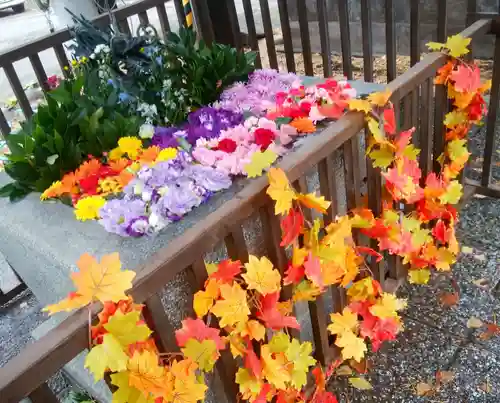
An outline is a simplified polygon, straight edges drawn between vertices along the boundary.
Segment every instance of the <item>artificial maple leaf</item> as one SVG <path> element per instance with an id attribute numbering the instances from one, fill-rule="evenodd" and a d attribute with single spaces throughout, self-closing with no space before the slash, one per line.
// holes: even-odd
<path id="1" fill-rule="evenodd" d="M 211 278 L 206 282 L 205 290 L 201 290 L 194 294 L 193 303 L 193 307 L 196 314 L 198 318 L 202 318 L 209 312 L 219 295 L 219 285 L 216 279 Z"/>
<path id="2" fill-rule="evenodd" d="M 248 178 L 253 178 L 261 176 L 265 170 L 271 167 L 278 157 L 278 155 L 268 148 L 268 149 L 262 152 L 258 151 L 252 154 L 251 158 L 251 162 L 244 166 L 243 170 L 247 175 Z"/>
<path id="3" fill-rule="evenodd" d="M 450 56 L 458 58 L 469 53 L 470 51 L 468 47 L 471 41 L 471 38 L 464 38 L 462 35 L 459 34 L 448 37 L 447 41 L 444 45 L 444 48 L 448 49 Z"/>
<path id="4" fill-rule="evenodd" d="M 395 295 L 387 293 L 382 293 L 381 299 L 377 300 L 376 304 L 371 307 L 370 311 L 373 315 L 383 319 L 388 318 L 398 318 L 398 312 L 406 307 L 406 300 L 396 298 Z"/>
<path id="5" fill-rule="evenodd" d="M 62 311 L 66 311 L 71 308 L 82 307 L 96 300 L 103 303 L 107 301 L 117 302 L 128 299 L 124 292 L 132 287 L 132 281 L 136 274 L 132 271 L 127 270 L 122 271 L 118 253 L 113 253 L 102 258 L 100 263 L 94 258 L 88 254 L 82 255 L 77 264 L 80 270 L 76 272 L 71 273 L 72 280 L 77 290 L 76 293 L 56 304 L 47 306 L 42 310 L 47 311 L 51 314 Z"/>
<path id="6" fill-rule="evenodd" d="M 394 107 L 395 106 L 391 105 L 390 108 L 386 108 L 383 113 L 384 121 L 384 129 L 386 133 L 391 134 L 395 134 L 396 130 L 396 123 Z"/>
<path id="7" fill-rule="evenodd" d="M 175 331 L 176 341 L 179 347 L 185 347 L 187 343 L 190 339 L 195 339 L 199 341 L 208 340 L 212 340 L 215 344 L 218 350 L 223 350 L 225 347 L 225 342 L 220 336 L 220 330 L 218 329 L 207 326 L 201 319 L 196 319 L 188 318 L 182 321 L 182 328 Z"/>
<path id="8" fill-rule="evenodd" d="M 321 288 L 316 285 L 310 281 L 303 280 L 294 288 L 293 293 L 293 302 L 304 301 L 314 301 L 322 292 Z"/>
<path id="9" fill-rule="evenodd" d="M 259 260 L 256 256 L 250 255 L 249 258 L 249 262 L 245 264 L 246 271 L 247 272 L 241 275 L 248 285 L 248 289 L 253 289 L 264 295 L 270 294 L 279 291 L 281 288 L 281 276 L 278 270 L 274 269 L 272 262 L 267 257 L 263 257 Z"/>
<path id="10" fill-rule="evenodd" d="M 251 375 L 250 371 L 245 368 L 239 368 L 236 374 L 235 379 L 236 383 L 239 385 L 239 389 L 243 399 L 248 400 L 254 401 L 254 400 L 260 392 L 263 386 L 263 382 Z"/>
<path id="11" fill-rule="evenodd" d="M 266 192 L 275 202 L 275 215 L 281 214 L 283 215 L 288 213 L 292 207 L 293 200 L 297 198 L 296 194 L 289 182 L 283 170 L 278 168 L 271 168 L 268 174 L 269 186 Z"/>
<path id="12" fill-rule="evenodd" d="M 373 389 L 371 383 L 364 378 L 358 377 L 351 377 L 353 378 L 349 378 L 349 383 L 355 388 L 359 390 L 369 390 Z"/>
<path id="13" fill-rule="evenodd" d="M 384 92 L 375 92 L 369 95 L 368 97 L 368 101 L 372 104 L 376 106 L 382 107 L 386 105 L 388 102 L 392 94 L 391 90 L 387 88 Z"/>
<path id="14" fill-rule="evenodd" d="M 316 361 L 311 355 L 312 353 L 312 344 L 309 342 L 300 343 L 297 339 L 292 339 L 288 346 L 287 350 L 285 351 L 285 355 L 288 361 L 293 363 L 293 369 L 291 375 L 291 382 L 294 387 L 300 390 L 307 382 L 307 375 L 311 366 L 315 365 Z"/>
<path id="15" fill-rule="evenodd" d="M 278 330 L 282 329 L 286 327 L 298 329 L 301 328 L 295 317 L 291 316 L 287 316 L 279 310 L 277 305 L 279 297 L 279 292 L 274 292 L 276 293 L 266 295 L 261 297 L 260 304 L 260 308 L 258 313 L 257 311 L 257 316 L 265 323 L 266 327 L 270 328 L 274 330 Z"/>
<path id="16" fill-rule="evenodd" d="M 444 45 L 443 43 L 433 42 L 432 41 L 427 43 L 426 44 L 427 48 L 432 51 L 439 51 L 443 49 Z"/>
<path id="17" fill-rule="evenodd" d="M 467 122 L 468 118 L 467 113 L 461 110 L 454 110 L 446 114 L 445 118 L 444 123 L 446 127 L 451 129 L 455 127 L 463 124 Z"/>
<path id="18" fill-rule="evenodd" d="M 301 211 L 298 209 L 291 208 L 288 214 L 281 220 L 280 224 L 282 231 L 282 240 L 279 246 L 288 246 L 294 243 L 302 232 L 304 224 L 304 217 Z"/>
<path id="19" fill-rule="evenodd" d="M 85 360 L 85 368 L 88 368 L 93 373 L 95 381 L 102 379 L 106 370 L 108 369 L 114 372 L 118 372 L 126 370 L 129 357 L 128 357 L 119 341 L 112 334 L 104 334 L 102 343 L 92 348 L 87 356 Z"/>
<path id="20" fill-rule="evenodd" d="M 363 359 L 365 352 L 366 354 L 367 349 L 366 345 L 363 339 L 357 336 L 351 331 L 345 331 L 338 335 L 336 339 L 335 344 L 342 349 L 341 355 L 344 360 L 351 359 L 351 358 L 359 362 Z"/>
<path id="21" fill-rule="evenodd" d="M 304 264 L 305 271 L 305 275 L 311 280 L 313 284 L 319 288 L 321 288 L 324 286 L 323 277 L 321 269 L 321 262 L 319 258 L 310 253 Z"/>
<path id="22" fill-rule="evenodd" d="M 481 85 L 480 71 L 479 67 L 472 65 L 471 66 L 467 65 L 461 64 L 451 74 L 451 78 L 454 82 L 454 90 L 464 93 L 474 93 L 480 89 Z"/>
<path id="23" fill-rule="evenodd" d="M 263 374 L 269 383 L 270 383 L 278 389 L 285 389 L 288 387 L 285 385 L 291 381 L 291 376 L 287 368 L 287 362 L 285 356 L 282 354 L 276 354 L 274 359 L 268 344 L 261 347 L 261 357 L 263 370 Z"/>
<path id="24" fill-rule="evenodd" d="M 350 301 L 359 301 L 368 300 L 373 297 L 378 295 L 381 291 L 380 284 L 371 277 L 364 277 L 366 278 L 357 281 L 346 291 Z"/>
<path id="25" fill-rule="evenodd" d="M 229 259 L 221 261 L 218 265 L 217 270 L 208 276 L 222 283 L 232 283 L 235 276 L 241 273 L 242 264 L 239 260 L 235 261 Z"/>
<path id="26" fill-rule="evenodd" d="M 372 151 L 367 155 L 373 160 L 373 166 L 378 168 L 387 169 L 392 163 L 394 159 L 394 151 L 389 147 L 382 147 Z"/>
<path id="27" fill-rule="evenodd" d="M 454 205 L 458 203 L 463 195 L 462 191 L 463 187 L 461 183 L 455 180 L 450 182 L 450 183 L 446 188 L 445 193 L 440 196 L 439 199 L 442 204 L 450 204 Z"/>
<path id="28" fill-rule="evenodd" d="M 237 330 L 240 334 L 242 337 L 250 336 L 248 337 L 252 340 L 257 340 L 257 341 L 265 339 L 266 328 L 259 322 L 255 320 L 249 320 L 246 324 L 237 326 Z"/>
<path id="29" fill-rule="evenodd" d="M 426 269 L 421 269 L 417 270 L 411 270 L 408 272 L 409 282 L 412 284 L 426 284 L 429 282 L 431 273 L 430 270 Z"/>
<path id="30" fill-rule="evenodd" d="M 146 324 L 140 324 L 140 312 L 135 311 L 125 314 L 121 313 L 121 311 L 117 311 L 109 320 L 108 323 L 104 325 L 104 328 L 116 338 L 124 348 L 131 344 L 144 341 L 149 337 L 152 332 Z"/>
<path id="31" fill-rule="evenodd" d="M 305 273 L 305 269 L 303 265 L 297 266 L 290 264 L 288 267 L 287 271 L 285 272 L 285 276 L 283 279 L 283 285 L 297 284 L 301 282 L 304 277 Z"/>
<path id="32" fill-rule="evenodd" d="M 332 322 L 327 328 L 331 334 L 338 335 L 348 331 L 352 331 L 356 330 L 359 324 L 357 317 L 358 317 L 349 307 L 344 308 L 342 313 L 334 313 L 330 315 L 331 321 Z"/>
<path id="33" fill-rule="evenodd" d="M 367 124 L 368 128 L 374 139 L 376 144 L 381 145 L 390 145 L 390 143 L 387 139 L 384 132 L 383 133 L 380 127 L 380 123 L 375 119 L 371 117 L 367 119 Z"/>
<path id="34" fill-rule="evenodd" d="M 459 300 L 460 297 L 458 293 L 454 292 L 455 293 L 446 292 L 442 294 L 441 294 L 439 299 L 442 304 L 447 307 L 451 307 L 458 304 Z"/>
<path id="35" fill-rule="evenodd" d="M 113 403 L 155 403 L 155 399 L 150 393 L 148 397 L 146 397 L 143 392 L 137 389 L 129 384 L 129 375 L 128 371 L 123 371 L 115 374 L 111 374 L 111 383 L 118 388 L 113 394 Z"/>
<path id="36" fill-rule="evenodd" d="M 464 158 L 467 159 L 470 155 L 470 154 L 467 149 L 467 140 L 463 139 L 457 139 L 450 141 L 447 145 L 447 151 L 448 155 L 452 161 L 455 160 Z"/>
<path id="37" fill-rule="evenodd" d="M 250 372 L 254 377 L 260 378 L 262 373 L 262 367 L 261 363 L 254 350 L 252 343 L 247 339 L 247 348 L 245 352 L 245 358 L 244 360 L 245 366 Z"/>
<path id="38" fill-rule="evenodd" d="M 205 399 L 205 393 L 208 388 L 205 384 L 203 379 L 201 382 L 197 379 L 195 371 L 197 367 L 191 360 L 186 359 L 181 361 L 175 361 L 170 368 L 170 374 L 174 376 L 173 381 L 173 385 L 163 397 L 167 402 L 180 403 L 196 403 Z"/>
<path id="39" fill-rule="evenodd" d="M 196 363 L 201 371 L 210 372 L 213 368 L 216 362 L 219 355 L 216 344 L 213 340 L 209 340 L 209 339 L 201 341 L 194 339 L 189 339 L 181 350 L 184 355 L 184 357 L 189 358 Z"/>
<path id="40" fill-rule="evenodd" d="M 331 202 L 325 200 L 324 196 L 316 196 L 313 192 L 308 194 L 299 194 L 298 199 L 300 203 L 309 208 L 315 209 L 321 213 L 325 214 L 327 210 L 330 206 Z"/>
<path id="41" fill-rule="evenodd" d="M 370 102 L 366 100 L 358 99 L 349 99 L 348 104 L 349 110 L 354 111 L 360 111 L 366 113 L 364 114 L 368 114 L 372 111 L 372 106 Z"/>
<path id="42" fill-rule="evenodd" d="M 247 301 L 247 293 L 236 282 L 231 286 L 224 284 L 220 285 L 220 289 L 222 300 L 218 300 L 211 310 L 211 312 L 219 318 L 221 327 L 230 326 L 234 325 L 239 322 L 247 322 L 250 311 Z"/>
<path id="43" fill-rule="evenodd" d="M 129 385 L 141 391 L 146 395 L 150 393 L 156 396 L 160 396 L 165 392 L 166 386 L 166 374 L 165 367 L 159 365 L 159 358 L 157 354 L 150 351 L 143 351 L 142 353 L 136 352 L 134 354 L 129 360 L 127 364 L 127 369 L 129 377 Z"/>

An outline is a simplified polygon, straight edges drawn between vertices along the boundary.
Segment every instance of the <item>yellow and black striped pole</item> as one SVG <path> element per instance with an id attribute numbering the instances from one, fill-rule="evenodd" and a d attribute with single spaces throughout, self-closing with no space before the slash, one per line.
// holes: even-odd
<path id="1" fill-rule="evenodd" d="M 193 14 L 190 0 L 183 0 L 184 14 L 185 14 L 186 26 L 188 29 L 192 29 L 193 27 Z"/>

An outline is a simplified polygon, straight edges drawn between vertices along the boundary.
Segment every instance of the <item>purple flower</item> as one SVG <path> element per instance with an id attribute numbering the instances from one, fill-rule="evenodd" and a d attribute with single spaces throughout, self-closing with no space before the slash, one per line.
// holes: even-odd
<path id="1" fill-rule="evenodd" d="M 222 171 L 215 169 L 211 167 L 200 165 L 193 165 L 190 170 L 189 175 L 196 183 L 198 185 L 213 192 L 216 192 L 230 187 L 232 183 L 231 179 L 228 174 Z"/>
<path id="2" fill-rule="evenodd" d="M 199 138 L 213 139 L 219 136 L 221 131 L 239 125 L 244 121 L 243 114 L 224 109 L 218 109 L 211 107 L 202 107 L 188 116 L 188 123 L 185 128 L 187 132 L 187 140 L 190 144 L 194 145 Z"/>
<path id="3" fill-rule="evenodd" d="M 133 237 L 140 237 L 144 235 L 148 232 L 150 228 L 149 221 L 147 216 L 141 216 L 130 220 L 130 221 L 126 229 L 127 234 Z"/>
<path id="4" fill-rule="evenodd" d="M 152 139 L 152 145 L 156 145 L 162 149 L 172 147 L 177 149 L 178 145 L 177 138 L 173 135 L 180 129 L 173 127 L 156 127 L 155 132 Z"/>
<path id="5" fill-rule="evenodd" d="M 183 216 L 201 203 L 202 199 L 198 196 L 194 190 L 188 186 L 173 186 L 168 189 L 163 197 L 157 202 L 166 210 L 163 214 L 167 215 L 168 213 L 176 215 Z"/>
<path id="6" fill-rule="evenodd" d="M 98 222 L 109 232 L 124 236 L 128 235 L 127 229 L 132 220 L 145 215 L 146 209 L 145 203 L 141 200 L 135 199 L 114 199 L 107 202 L 100 210 L 100 214 L 101 218 Z"/>

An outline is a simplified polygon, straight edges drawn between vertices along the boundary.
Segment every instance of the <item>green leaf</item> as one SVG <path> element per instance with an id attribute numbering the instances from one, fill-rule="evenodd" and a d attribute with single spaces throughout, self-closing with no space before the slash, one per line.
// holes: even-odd
<path id="1" fill-rule="evenodd" d="M 60 154 L 62 154 L 64 149 L 64 141 L 60 134 L 56 131 L 54 131 L 54 140 L 55 150 Z"/>

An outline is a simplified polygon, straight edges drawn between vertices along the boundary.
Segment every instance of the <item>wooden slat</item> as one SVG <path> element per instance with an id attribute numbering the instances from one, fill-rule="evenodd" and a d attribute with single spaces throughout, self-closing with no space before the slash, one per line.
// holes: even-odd
<path id="1" fill-rule="evenodd" d="M 394 0 L 385 0 L 385 20 L 386 46 L 387 68 L 387 83 L 395 79 L 397 75 L 396 56 L 396 35 L 395 31 L 396 23 L 395 25 L 394 4 Z"/>
<path id="2" fill-rule="evenodd" d="M 165 311 L 164 307 L 158 294 L 154 294 L 145 301 L 143 311 L 143 315 L 147 325 L 153 332 L 153 337 L 160 352 L 175 352 L 180 351 L 175 339 L 175 329 L 171 324 Z"/>
<path id="3" fill-rule="evenodd" d="M 417 134 L 420 132 L 420 117 L 419 110 L 420 98 L 421 94 L 420 93 L 420 86 L 418 86 L 411 92 L 411 126 L 415 128 Z M 413 138 L 413 142 L 416 147 L 419 147 L 419 140 L 418 135 L 414 135 Z"/>
<path id="4" fill-rule="evenodd" d="M 356 135 L 351 138 L 351 139 L 345 142 L 343 147 L 344 163 L 344 170 L 346 191 L 347 207 L 348 210 L 354 209 L 356 206 L 360 206 L 361 202 L 361 181 L 360 176 L 359 153 L 359 143 Z"/>
<path id="5" fill-rule="evenodd" d="M 442 43 L 446 42 L 448 29 L 447 20 L 448 4 L 448 0 L 437 1 L 438 26 L 437 31 L 437 41 Z"/>
<path id="6" fill-rule="evenodd" d="M 491 175 L 491 167 L 493 160 L 493 156 L 496 152 L 495 141 L 495 137 L 496 133 L 495 130 L 497 118 L 500 89 L 500 37 L 496 37 L 495 44 L 495 49 L 493 69 L 493 76 L 488 113 L 487 118 L 486 139 L 484 151 L 481 184 L 486 187 L 489 186 Z"/>
<path id="7" fill-rule="evenodd" d="M 266 245 L 267 255 L 273 264 L 279 271 L 282 276 L 283 276 L 287 267 L 288 258 L 287 257 L 284 249 L 280 247 L 281 239 L 281 230 L 279 221 L 279 217 L 276 216 L 272 204 L 268 204 L 259 209 L 259 213 L 264 239 L 264 244 Z M 286 295 L 282 298 L 289 299 L 291 295 Z"/>
<path id="8" fill-rule="evenodd" d="M 412 118 L 411 114 L 412 110 L 412 93 L 414 92 L 411 92 L 405 96 L 403 100 L 403 117 L 402 128 L 403 130 L 407 130 L 411 128 L 412 126 Z"/>
<path id="9" fill-rule="evenodd" d="M 474 22 L 476 18 L 475 14 L 477 13 L 477 0 L 467 0 L 467 10 L 466 25 L 470 25 Z"/>
<path id="10" fill-rule="evenodd" d="M 318 163 L 318 172 L 320 187 L 320 193 L 326 200 L 331 201 L 331 204 L 324 216 L 325 225 L 327 225 L 333 221 L 338 212 L 337 208 L 336 179 L 331 155 Z"/>
<path id="11" fill-rule="evenodd" d="M 36 76 L 38 82 L 40 86 L 44 91 L 48 91 L 49 87 L 47 81 L 47 76 L 45 70 L 38 54 L 34 54 L 29 57 L 30 61 Z"/>
<path id="12" fill-rule="evenodd" d="M 197 31 L 201 36 L 205 43 L 210 46 L 214 40 L 215 37 L 207 1 L 205 0 L 191 0 L 191 5 L 196 22 L 196 27 Z M 183 25 L 185 25 L 185 21 L 183 21 Z"/>
<path id="13" fill-rule="evenodd" d="M 330 288 L 333 304 L 333 308 L 334 312 L 342 312 L 343 308 L 346 306 L 346 294 L 345 289 L 339 286 L 331 286 Z"/>
<path id="14" fill-rule="evenodd" d="M 421 53 L 420 48 L 420 1 L 409 0 L 411 4 L 410 9 L 410 65 L 412 66 L 419 62 Z"/>
<path id="15" fill-rule="evenodd" d="M 289 17 L 288 4 L 288 0 L 278 0 L 278 5 L 280 17 L 281 27 L 284 47 L 288 72 L 296 72 L 296 67 L 295 63 L 291 32 Z"/>
<path id="16" fill-rule="evenodd" d="M 307 11 L 306 0 L 297 0 L 297 8 L 299 11 L 299 15 L 298 15 L 303 56 L 304 64 L 305 74 L 309 76 L 313 76 L 314 75 L 312 59 L 312 53 L 310 37 L 309 30 L 309 24 L 308 20 Z"/>
<path id="17" fill-rule="evenodd" d="M 352 60 L 351 43 L 350 35 L 349 16 L 349 4 L 348 0 L 339 0 L 338 4 L 339 10 L 339 20 L 340 32 L 342 55 L 343 73 L 349 80 L 353 80 Z"/>
<path id="18" fill-rule="evenodd" d="M 372 32 L 372 21 L 371 0 L 361 0 L 361 13 L 362 35 L 363 58 L 364 72 L 364 77 L 365 81 L 369 82 L 373 81 L 373 55 Z"/>
<path id="19" fill-rule="evenodd" d="M 58 403 L 59 401 L 54 393 L 46 383 L 44 383 L 41 385 L 29 395 L 29 399 L 30 399 L 32 403 Z"/>
<path id="20" fill-rule="evenodd" d="M 127 18 L 125 18 L 117 21 L 120 32 L 127 35 L 132 36 L 132 33 Z"/>
<path id="21" fill-rule="evenodd" d="M 262 67 L 261 57 L 260 55 L 256 29 L 251 0 L 243 0 L 244 11 L 248 33 L 248 39 L 250 47 L 253 51 L 257 52 L 256 65 L 257 69 Z"/>
<path id="22" fill-rule="evenodd" d="M 434 89 L 433 78 L 431 77 L 426 80 L 422 86 L 422 102 L 420 103 L 421 111 L 420 142 L 420 147 L 421 151 L 419 157 L 419 162 L 422 173 L 421 185 L 423 186 L 425 182 L 425 179 L 432 170 L 432 123 L 433 93 Z"/>
<path id="23" fill-rule="evenodd" d="M 58 44 L 58 45 L 53 46 L 54 51 L 56 55 L 58 62 L 63 74 L 66 78 L 69 77 L 69 68 L 70 64 L 63 46 L 62 44 Z"/>
<path id="24" fill-rule="evenodd" d="M 245 264 L 248 260 L 248 252 L 244 235 L 241 225 L 236 225 L 238 226 L 233 227 L 232 231 L 226 236 L 224 240 L 229 257 L 233 260 L 238 260 Z"/>
<path id="25" fill-rule="evenodd" d="M 11 129 L 3 113 L 2 109 L 0 107 L 0 133 L 2 134 L 3 138 L 6 138 L 10 133 Z"/>
<path id="26" fill-rule="evenodd" d="M 475 188 L 475 193 L 481 195 L 485 196 L 499 199 L 500 197 L 500 187 L 498 186 L 491 185 L 487 187 L 483 186 L 479 181 L 475 181 L 467 178 L 466 177 L 464 181 L 466 186 L 471 186 Z"/>
<path id="27" fill-rule="evenodd" d="M 441 85 L 437 85 L 435 91 L 435 104 L 434 125 L 433 148 L 433 172 L 440 172 L 440 165 L 438 159 L 444 150 L 445 140 L 445 134 L 446 130 L 443 122 L 448 109 L 448 105 L 447 92 L 445 86 Z"/>
<path id="28" fill-rule="evenodd" d="M 178 22 L 180 26 L 186 26 L 186 17 L 184 12 L 184 8 L 182 2 L 182 0 L 174 0 L 174 4 Z"/>
<path id="29" fill-rule="evenodd" d="M 162 35 L 165 40 L 166 38 L 168 33 L 171 30 L 170 25 L 164 4 L 156 6 L 156 9 L 158 14 L 161 30 Z"/>
<path id="30" fill-rule="evenodd" d="M 260 2 L 261 13 L 264 30 L 265 35 L 270 67 L 274 69 L 278 69 L 277 57 L 274 38 L 273 33 L 272 23 L 269 6 L 267 0 L 259 0 Z"/>
<path id="31" fill-rule="evenodd" d="M 313 336 L 315 350 L 314 353 L 315 358 L 323 365 L 327 364 L 330 357 L 330 353 L 327 329 L 327 314 L 325 308 L 323 297 L 319 296 L 316 300 L 308 303 L 310 313 Z"/>
<path id="32" fill-rule="evenodd" d="M 3 65 L 4 71 L 9 81 L 10 85 L 13 90 L 16 97 L 25 117 L 30 118 L 33 114 L 32 108 L 21 83 L 17 74 L 12 64 Z"/>
<path id="33" fill-rule="evenodd" d="M 141 25 L 146 26 L 144 25 L 149 25 L 149 19 L 146 11 L 142 11 L 138 13 L 138 16 L 140 24 Z"/>
<path id="34" fill-rule="evenodd" d="M 326 0 L 317 0 L 317 9 L 319 28 L 322 56 L 323 67 L 324 77 L 328 77 L 332 76 L 331 50 L 329 32 L 327 11 Z"/>

